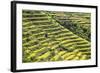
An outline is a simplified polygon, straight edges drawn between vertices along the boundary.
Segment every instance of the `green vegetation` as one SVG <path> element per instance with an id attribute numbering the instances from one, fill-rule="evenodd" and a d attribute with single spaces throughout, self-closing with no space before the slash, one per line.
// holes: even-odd
<path id="1" fill-rule="evenodd" d="M 91 58 L 91 52 L 90 45 L 91 47 L 90 40 L 90 14 L 88 13 L 81 13 L 63 12 L 57 12 L 43 11 L 27 10 L 23 10 L 22 15 L 22 31 L 23 36 L 22 34 L 23 39 L 22 37 L 23 57 L 23 61 L 24 63 L 31 62 L 39 62 L 56 61 L 73 60 L 86 60 Z"/>
<path id="2" fill-rule="evenodd" d="M 91 26 L 90 27 L 91 22 L 90 18 L 91 14 L 89 13 L 82 13 L 76 12 L 78 13 L 72 12 L 66 12 L 68 13 L 64 12 L 51 12 L 52 14 L 52 16 L 55 20 L 56 18 L 56 21 L 66 28 L 68 29 L 79 36 L 89 41 L 92 41 L 90 40 L 91 36 L 91 32 L 90 34 L 91 28 L 90 30 Z"/>

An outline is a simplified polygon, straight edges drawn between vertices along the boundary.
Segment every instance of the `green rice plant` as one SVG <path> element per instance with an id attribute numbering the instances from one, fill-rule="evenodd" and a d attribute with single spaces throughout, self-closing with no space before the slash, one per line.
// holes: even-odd
<path id="1" fill-rule="evenodd" d="M 22 13 L 22 38 L 23 56 L 22 60 L 24 63 L 33 62 L 46 62 L 55 61 L 78 60 L 86 60 L 91 58 L 91 45 L 89 39 L 90 41 L 89 35 L 90 37 L 90 14 L 86 13 L 82 13 L 64 12 L 47 11 L 29 10 L 23 10 Z"/>

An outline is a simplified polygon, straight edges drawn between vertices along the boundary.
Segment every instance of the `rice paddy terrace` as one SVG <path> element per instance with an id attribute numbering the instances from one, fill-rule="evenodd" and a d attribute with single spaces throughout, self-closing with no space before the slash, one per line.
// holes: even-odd
<path id="1" fill-rule="evenodd" d="M 71 31 L 75 34 L 76 34 L 81 37 L 89 41 L 91 41 L 90 37 L 91 39 L 91 32 L 90 34 L 91 30 L 90 27 L 91 29 L 91 24 L 90 26 L 91 22 L 91 17 L 90 19 L 91 15 L 90 13 L 86 13 L 74 12 L 66 12 L 68 13 L 64 12 L 50 12 L 53 14 L 51 14 L 54 19 L 57 19 L 55 20 L 61 24 L 61 25 L 65 27 Z"/>
<path id="2" fill-rule="evenodd" d="M 65 27 L 60 24 L 57 20 L 57 19 L 53 17 L 51 17 L 55 15 L 55 16 L 58 14 L 53 14 L 52 12 L 44 11 L 37 11 L 27 10 L 23 10 L 22 17 L 23 24 L 22 25 L 23 28 L 22 29 L 23 33 L 22 38 L 23 36 L 22 42 L 23 40 L 22 44 L 23 48 L 23 61 L 24 63 L 31 62 L 41 62 L 56 61 L 73 60 L 87 60 L 91 58 L 91 55 L 90 42 L 83 38 L 77 35 Z M 67 21 L 72 19 L 61 19 L 63 20 L 67 22 Z M 67 18 L 67 14 L 62 14 L 63 18 L 65 15 Z M 59 15 L 60 17 L 60 14 Z"/>

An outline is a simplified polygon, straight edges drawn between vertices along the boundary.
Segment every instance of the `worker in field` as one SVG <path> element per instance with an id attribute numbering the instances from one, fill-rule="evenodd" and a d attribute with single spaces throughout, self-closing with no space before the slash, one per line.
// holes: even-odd
<path id="1" fill-rule="evenodd" d="M 48 38 L 48 34 L 46 32 L 45 37 Z"/>

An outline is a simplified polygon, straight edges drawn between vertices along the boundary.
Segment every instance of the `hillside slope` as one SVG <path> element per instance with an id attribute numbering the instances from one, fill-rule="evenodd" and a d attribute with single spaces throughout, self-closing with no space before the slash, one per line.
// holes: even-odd
<path id="1" fill-rule="evenodd" d="M 56 20 L 51 17 L 53 16 L 48 15 L 47 12 L 43 11 L 37 11 L 27 10 L 23 10 L 23 17 L 22 19 L 23 23 L 22 25 L 23 29 L 22 28 L 23 34 L 23 40 L 22 38 L 23 42 L 22 44 L 23 48 L 23 61 L 24 63 L 31 62 L 40 62 L 55 61 L 72 60 L 85 60 L 90 59 L 91 53 L 90 46 L 90 42 L 89 42 L 86 40 L 78 36 L 66 28 L 60 25 Z"/>

